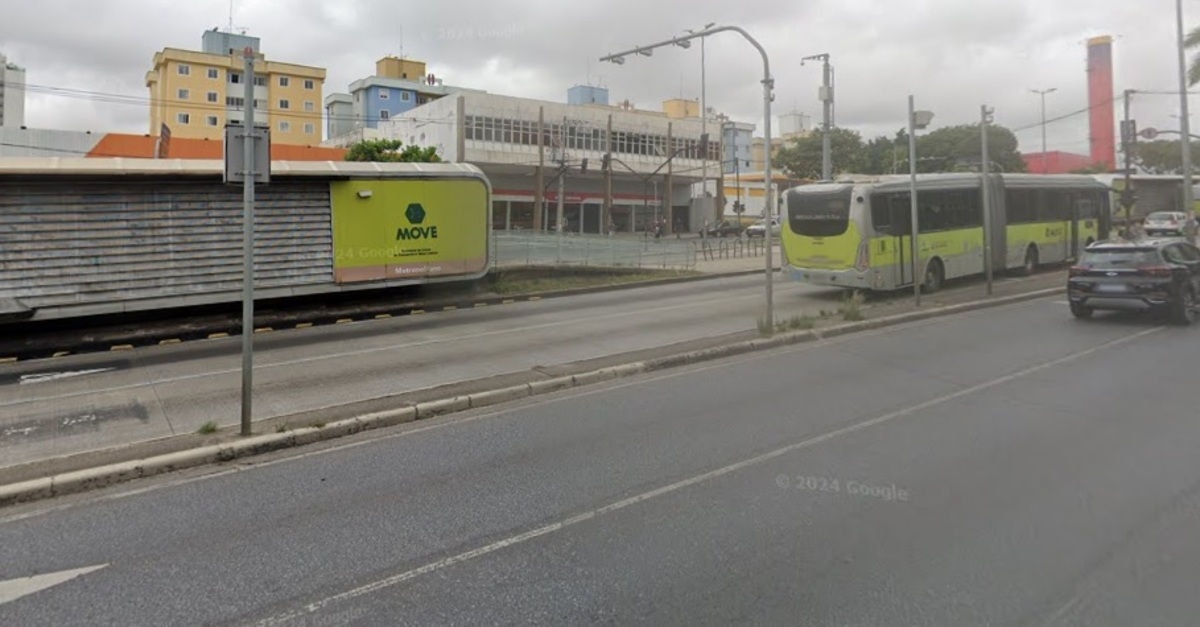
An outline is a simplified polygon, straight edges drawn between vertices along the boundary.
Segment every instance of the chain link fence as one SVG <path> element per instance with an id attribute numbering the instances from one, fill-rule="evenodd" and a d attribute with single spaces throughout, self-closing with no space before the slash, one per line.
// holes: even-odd
<path id="1" fill-rule="evenodd" d="M 663 238 L 567 234 L 509 231 L 493 231 L 492 244 L 493 266 L 498 268 L 529 266 L 576 266 L 681 269 L 694 269 L 700 250 L 694 241 Z"/>

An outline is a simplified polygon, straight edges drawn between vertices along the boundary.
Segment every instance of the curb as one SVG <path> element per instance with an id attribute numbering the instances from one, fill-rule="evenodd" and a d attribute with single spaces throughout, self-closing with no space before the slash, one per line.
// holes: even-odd
<path id="1" fill-rule="evenodd" d="M 602 368 L 586 372 L 423 402 L 335 421 L 322 426 L 302 427 L 278 433 L 267 434 L 140 459 L 99 466 L 0 486 L 0 507 L 86 491 L 187 468 L 239 459 L 342 437 L 367 430 L 384 428 L 446 414 L 498 404 L 615 379 L 753 352 L 820 340 L 917 321 L 1022 302 L 1062 293 L 1061 286 L 990 299 L 973 301 L 838 325 L 824 329 L 794 331 L 651 359 Z"/>

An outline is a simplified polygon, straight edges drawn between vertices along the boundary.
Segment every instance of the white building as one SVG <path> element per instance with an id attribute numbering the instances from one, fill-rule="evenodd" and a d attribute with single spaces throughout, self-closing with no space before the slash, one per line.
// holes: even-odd
<path id="1" fill-rule="evenodd" d="M 0 53 L 0 128 L 13 128 L 18 129 L 25 126 L 25 70 L 8 61 L 4 55 Z"/>
<path id="2" fill-rule="evenodd" d="M 697 231 L 710 216 L 702 203 L 692 203 L 691 188 L 702 177 L 701 126 L 699 118 L 671 119 L 664 113 L 600 104 L 571 104 L 465 91 L 423 104 L 377 125 L 377 129 L 361 129 L 326 143 L 345 146 L 365 138 L 396 138 L 407 144 L 437 147 L 439 155 L 447 161 L 472 163 L 483 169 L 492 182 L 494 203 L 493 220 L 494 228 L 555 229 L 558 197 L 558 173 L 562 171 L 564 228 L 570 231 L 600 233 L 608 217 L 618 231 L 641 231 L 658 218 L 668 220 L 668 231 Z M 718 141 L 706 145 L 709 176 L 717 177 L 720 158 Z M 611 215 L 604 216 L 606 188 L 611 176 Z M 542 164 L 542 194 L 537 188 L 539 160 Z M 605 154 L 611 154 L 611 173 L 604 170 Z M 542 147 L 539 151 L 539 115 L 542 122 Z M 544 201 L 541 213 L 535 211 L 539 196 Z"/>

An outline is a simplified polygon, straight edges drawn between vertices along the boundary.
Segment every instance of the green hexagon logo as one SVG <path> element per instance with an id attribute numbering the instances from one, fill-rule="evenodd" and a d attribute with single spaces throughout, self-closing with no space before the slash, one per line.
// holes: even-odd
<path id="1" fill-rule="evenodd" d="M 408 221 L 414 225 L 423 223 L 426 216 L 426 213 L 423 207 L 420 203 L 411 203 L 406 207 L 405 215 Z"/>

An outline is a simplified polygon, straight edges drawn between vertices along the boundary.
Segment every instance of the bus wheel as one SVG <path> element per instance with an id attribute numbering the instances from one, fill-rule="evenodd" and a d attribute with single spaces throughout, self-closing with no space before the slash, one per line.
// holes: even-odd
<path id="1" fill-rule="evenodd" d="M 1032 275 L 1036 270 L 1038 266 L 1038 255 L 1037 248 L 1032 245 L 1028 247 L 1025 257 L 1022 269 L 1022 274 L 1026 276 Z"/>
<path id="2" fill-rule="evenodd" d="M 942 286 L 944 278 L 944 270 L 940 259 L 932 259 L 927 266 L 921 290 L 925 293 L 932 293 L 938 291 Z"/>

